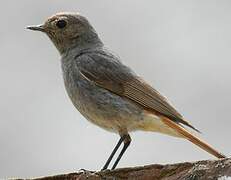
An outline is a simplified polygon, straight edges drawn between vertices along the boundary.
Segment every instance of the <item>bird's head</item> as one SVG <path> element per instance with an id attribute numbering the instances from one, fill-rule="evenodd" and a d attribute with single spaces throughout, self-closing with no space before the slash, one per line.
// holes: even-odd
<path id="1" fill-rule="evenodd" d="M 32 30 L 36 31 L 40 31 L 46 33 L 54 44 L 61 54 L 67 51 L 72 48 L 78 47 L 80 48 L 84 48 L 87 46 L 93 45 L 96 43 L 101 43 L 99 39 L 97 34 L 86 18 L 82 16 L 77 13 L 57 13 L 46 20 L 44 24 L 33 26 L 29 26 L 26 28 Z"/>

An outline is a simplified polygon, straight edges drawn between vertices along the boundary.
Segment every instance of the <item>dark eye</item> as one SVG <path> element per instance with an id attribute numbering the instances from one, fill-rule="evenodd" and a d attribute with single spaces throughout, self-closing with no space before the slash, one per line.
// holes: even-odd
<path id="1" fill-rule="evenodd" d="M 64 28 L 67 24 L 68 23 L 64 20 L 58 20 L 56 24 L 57 27 L 61 29 Z"/>

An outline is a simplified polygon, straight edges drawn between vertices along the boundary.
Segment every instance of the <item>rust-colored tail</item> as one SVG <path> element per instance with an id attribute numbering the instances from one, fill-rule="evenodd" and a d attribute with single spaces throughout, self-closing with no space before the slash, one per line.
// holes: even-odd
<path id="1" fill-rule="evenodd" d="M 201 140 L 197 137 L 193 135 L 184 128 L 179 125 L 176 123 L 172 121 L 167 118 L 163 117 L 162 120 L 162 121 L 170 127 L 177 131 L 177 132 L 190 141 L 194 144 L 198 146 L 209 153 L 217 157 L 218 158 L 224 158 L 227 157 L 217 151 L 208 144 Z"/>

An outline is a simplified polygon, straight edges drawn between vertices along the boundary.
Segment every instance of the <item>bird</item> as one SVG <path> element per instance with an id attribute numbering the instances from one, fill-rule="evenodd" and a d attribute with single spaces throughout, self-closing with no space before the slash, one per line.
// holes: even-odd
<path id="1" fill-rule="evenodd" d="M 80 113 L 88 120 L 94 124 L 108 131 L 118 134 L 120 138 L 103 167 L 102 170 L 108 169 L 111 162 L 119 147 L 123 144 L 123 146 L 111 169 L 115 169 L 123 155 L 129 146 L 131 142 L 130 132 L 135 131 L 156 132 L 187 140 L 198 146 L 204 150 L 218 158 L 225 158 L 225 155 L 216 150 L 210 145 L 195 135 L 192 131 L 201 132 L 189 122 L 170 104 L 168 100 L 149 84 L 145 80 L 129 67 L 123 63 L 119 57 L 113 53 L 106 47 L 94 28 L 85 16 L 79 14 L 74 12 L 61 12 L 55 14 L 50 17 L 41 25 L 27 26 L 28 30 L 40 31 L 46 34 L 56 47 L 61 57 L 61 67 L 66 91 L 73 104 Z"/>

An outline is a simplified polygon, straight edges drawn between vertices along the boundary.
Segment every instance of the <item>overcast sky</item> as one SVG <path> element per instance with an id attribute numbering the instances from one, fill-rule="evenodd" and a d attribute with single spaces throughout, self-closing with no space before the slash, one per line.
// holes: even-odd
<path id="1" fill-rule="evenodd" d="M 0 6 L 1 23 L 0 34 L 0 48 L 1 52 L 0 71 L 0 177 L 32 177 L 72 172 L 82 168 L 93 170 L 101 169 L 118 140 L 119 136 L 105 131 L 87 122 L 74 107 L 65 92 L 61 71 L 59 54 L 53 45 L 44 34 L 32 32 L 25 29 L 27 25 L 42 23 L 48 17 L 57 12 L 64 11 L 70 11 L 79 12 L 87 17 L 99 34 L 104 43 L 121 58 L 123 62 L 131 67 L 172 102 L 178 111 L 182 113 L 186 119 L 203 132 L 201 137 L 226 155 L 230 155 L 231 117 L 230 118 L 231 87 L 231 1 L 227 0 L 186 0 L 148 0 L 144 1 L 136 0 L 59 0 L 55 1 L 51 0 L 41 1 L 22 0 L 18 1 L 9 0 Z M 155 133 L 134 132 L 132 136 L 132 143 L 117 167 L 137 166 L 158 163 L 162 164 L 215 158 L 187 141 Z"/>

